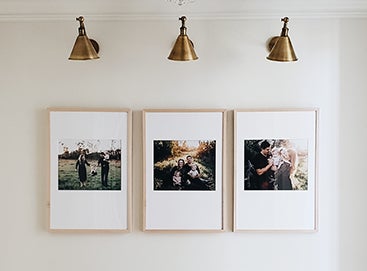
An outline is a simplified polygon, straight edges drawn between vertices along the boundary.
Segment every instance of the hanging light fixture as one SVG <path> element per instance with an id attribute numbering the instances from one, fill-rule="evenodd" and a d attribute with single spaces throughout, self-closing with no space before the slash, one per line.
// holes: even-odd
<path id="1" fill-rule="evenodd" d="M 198 59 L 198 58 L 194 50 L 194 46 L 192 42 L 188 37 L 186 33 L 187 32 L 187 28 L 185 26 L 185 21 L 188 19 L 184 16 L 183 16 L 178 19 L 182 21 L 182 25 L 180 29 L 180 34 L 177 38 L 172 50 L 169 56 L 168 55 L 168 59 L 176 61 L 185 61 L 194 60 Z"/>
<path id="2" fill-rule="evenodd" d="M 69 60 L 85 60 L 98 59 L 99 57 L 98 55 L 99 47 L 98 43 L 94 40 L 87 37 L 84 24 L 84 17 L 81 16 L 75 19 L 80 22 L 80 26 L 78 30 L 79 30 L 79 34 L 75 42 L 74 46 L 70 55 Z"/>
<path id="3" fill-rule="evenodd" d="M 284 23 L 281 33 L 282 34 L 278 37 L 274 37 L 269 41 L 268 46 L 270 53 L 267 59 L 274 61 L 287 62 L 293 61 L 297 61 L 297 58 L 294 51 L 292 44 L 288 35 L 289 28 L 288 30 L 287 25 L 288 21 L 289 23 L 289 19 L 290 18 L 286 17 L 281 19 Z"/>
<path id="4" fill-rule="evenodd" d="M 195 2 L 195 0 L 166 0 L 169 2 L 175 3 L 180 6 L 191 3 Z"/>

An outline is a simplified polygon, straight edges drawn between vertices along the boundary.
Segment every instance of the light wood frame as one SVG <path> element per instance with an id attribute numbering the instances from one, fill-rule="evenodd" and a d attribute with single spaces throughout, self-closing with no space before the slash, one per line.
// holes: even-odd
<path id="1" fill-rule="evenodd" d="M 244 109 L 234 110 L 234 186 L 233 231 L 298 231 L 315 232 L 318 228 L 318 198 L 317 185 L 318 165 L 317 161 L 318 145 L 318 122 L 319 110 L 316 108 L 307 108 L 303 109 L 276 109 L 258 110 L 254 109 L 246 110 Z M 274 191 L 246 190 L 245 185 L 245 178 L 248 173 L 245 173 L 245 163 L 249 157 L 245 157 L 245 150 L 246 140 L 262 140 L 265 139 L 301 139 L 307 141 L 307 190 L 303 191 Z"/>
<path id="2" fill-rule="evenodd" d="M 143 187 L 143 231 L 169 231 L 173 232 L 192 231 L 197 231 L 220 232 L 224 230 L 223 198 L 225 169 L 224 165 L 225 157 L 225 151 L 226 111 L 221 109 L 180 110 L 160 109 L 145 109 L 143 112 L 143 172 L 144 176 Z M 154 187 L 154 141 L 200 141 L 210 140 L 215 141 L 215 191 L 157 191 Z"/>
<path id="3" fill-rule="evenodd" d="M 48 192 L 49 210 L 48 223 L 49 231 L 78 231 L 99 232 L 103 231 L 130 232 L 132 227 L 132 158 L 132 113 L 130 109 L 68 108 L 55 107 L 47 109 L 49 120 L 49 173 Z M 88 190 L 87 181 L 84 189 L 78 191 L 72 190 L 59 190 L 59 141 L 64 139 L 86 140 L 90 143 L 98 140 L 104 143 L 95 143 L 101 147 L 105 143 L 117 144 L 121 149 L 120 163 L 120 189 L 116 188 L 109 190 Z M 98 168 L 99 174 L 95 177 L 100 180 L 102 171 Z M 91 179 L 89 171 L 89 167 L 87 173 Z M 111 160 L 110 175 L 112 168 Z M 99 152 L 103 149 L 95 150 Z"/>

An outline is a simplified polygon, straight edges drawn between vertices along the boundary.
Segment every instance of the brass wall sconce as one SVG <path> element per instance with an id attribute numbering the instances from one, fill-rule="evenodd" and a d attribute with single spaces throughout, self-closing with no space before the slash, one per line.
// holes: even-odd
<path id="1" fill-rule="evenodd" d="M 94 40 L 87 37 L 84 24 L 84 17 L 81 16 L 75 19 L 79 21 L 80 25 L 79 30 L 78 28 L 79 34 L 76 40 L 69 58 L 69 60 L 85 60 L 98 59 L 99 46 L 97 42 Z"/>
<path id="2" fill-rule="evenodd" d="M 281 19 L 284 23 L 280 36 L 271 38 L 269 42 L 268 43 L 268 48 L 270 52 L 269 56 L 267 58 L 268 60 L 284 62 L 296 61 L 298 60 L 294 51 L 292 44 L 288 35 L 289 28 L 288 30 L 287 25 L 288 21 L 289 23 L 289 19 L 290 18 L 286 17 Z"/>
<path id="3" fill-rule="evenodd" d="M 172 50 L 169 56 L 168 55 L 168 59 L 176 61 L 185 61 L 194 60 L 198 59 L 198 58 L 194 50 L 194 46 L 193 43 L 188 37 L 186 33 L 187 32 L 187 28 L 185 26 L 185 21 L 188 19 L 184 16 L 183 16 L 178 19 L 182 21 L 182 25 L 180 28 L 180 34 L 177 38 Z"/>

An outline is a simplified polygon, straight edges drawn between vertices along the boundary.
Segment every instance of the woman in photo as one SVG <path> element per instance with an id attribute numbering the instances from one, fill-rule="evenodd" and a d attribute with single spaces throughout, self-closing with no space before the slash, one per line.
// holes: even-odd
<path id="1" fill-rule="evenodd" d="M 165 188 L 173 187 L 175 189 L 181 189 L 184 181 L 182 177 L 184 176 L 184 165 L 185 163 L 183 159 L 179 159 L 177 162 L 177 165 L 175 166 L 171 169 L 170 178 L 169 182 L 164 182 L 164 184 L 163 184 Z"/>
<path id="2" fill-rule="evenodd" d="M 278 190 L 292 190 L 292 184 L 290 176 L 291 174 L 292 165 L 288 152 L 285 148 L 281 148 L 279 152 L 279 163 L 275 172 L 276 186 Z"/>
<path id="3" fill-rule="evenodd" d="M 87 175 L 86 165 L 90 166 L 86 159 L 85 152 L 86 151 L 82 151 L 82 154 L 80 154 L 78 159 L 76 163 L 76 170 L 78 170 L 78 174 L 80 183 L 80 187 L 86 187 Z"/>

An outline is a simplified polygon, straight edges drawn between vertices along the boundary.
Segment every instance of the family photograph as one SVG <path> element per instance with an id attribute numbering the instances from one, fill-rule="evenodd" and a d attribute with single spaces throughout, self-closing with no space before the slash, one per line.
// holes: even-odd
<path id="1" fill-rule="evenodd" d="M 261 140 L 245 140 L 244 145 L 245 145 L 244 186 L 244 190 L 308 190 L 308 151 L 307 140 L 275 139 L 263 139 Z"/>
<path id="2" fill-rule="evenodd" d="M 59 151 L 58 152 L 58 190 L 121 190 L 121 140 L 97 140 L 63 139 L 58 142 Z"/>
<path id="3" fill-rule="evenodd" d="M 173 190 L 180 191 L 184 190 L 195 191 L 213 191 L 216 189 L 215 184 L 215 168 L 216 146 L 215 140 L 154 140 L 154 190 Z"/>

